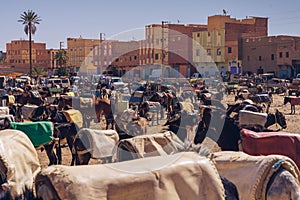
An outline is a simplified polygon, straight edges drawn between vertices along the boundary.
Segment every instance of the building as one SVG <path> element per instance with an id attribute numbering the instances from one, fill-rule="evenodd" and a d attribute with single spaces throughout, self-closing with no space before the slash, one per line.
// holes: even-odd
<path id="1" fill-rule="evenodd" d="M 242 55 L 243 69 L 245 72 L 256 73 L 258 74 L 272 72 L 278 77 L 283 78 L 293 78 L 298 73 L 300 73 L 300 37 L 290 36 L 270 36 L 268 37 L 260 37 L 244 38 L 242 41 Z"/>
<path id="2" fill-rule="evenodd" d="M 57 60 L 55 58 L 56 53 L 60 50 L 58 49 L 49 49 L 50 59 L 50 67 L 48 69 L 48 74 L 50 75 L 54 75 L 56 70 L 60 67 L 59 66 Z"/>
<path id="3" fill-rule="evenodd" d="M 208 19 L 207 30 L 203 31 L 193 32 L 193 61 L 200 73 L 209 76 L 215 75 L 220 72 L 225 73 L 227 70 L 234 74 L 236 73 L 240 73 L 242 68 L 242 55 L 241 42 L 242 38 L 252 37 L 267 36 L 268 34 L 268 18 L 256 17 L 248 18 L 240 20 L 231 17 L 227 15 L 216 15 L 214 16 L 209 16 Z"/>
<path id="4" fill-rule="evenodd" d="M 107 40 L 103 40 L 100 45 L 95 45 L 93 49 L 93 64 L 98 68 L 97 72 L 100 74 L 105 73 L 109 73 L 120 76 L 124 75 L 128 71 L 138 66 L 139 64 L 139 53 L 140 41 L 127 41 Z"/>
<path id="5" fill-rule="evenodd" d="M 96 73 L 97 69 L 92 63 L 93 63 L 93 47 L 100 44 L 100 40 L 94 39 L 85 39 L 81 37 L 79 38 L 67 38 L 67 51 L 69 59 L 67 66 L 71 67 L 70 68 L 70 71 L 76 72 L 80 71 L 82 74 L 90 72 L 91 73 Z"/>
<path id="6" fill-rule="evenodd" d="M 30 72 L 29 48 L 29 41 L 27 40 L 15 40 L 8 43 L 6 45 L 6 62 L 9 67 L 10 67 L 11 71 L 17 72 L 28 73 Z M 43 68 L 46 72 L 50 66 L 51 63 L 50 58 L 50 53 L 46 48 L 46 44 L 44 43 L 36 43 L 32 40 L 32 67 L 39 67 Z"/>
<path id="7" fill-rule="evenodd" d="M 196 72 L 192 65 L 192 47 L 193 43 L 192 40 L 193 32 L 199 31 L 203 31 L 207 30 L 207 25 L 189 24 L 173 24 L 163 21 L 162 24 L 153 24 L 145 26 L 145 41 L 141 43 L 140 58 L 140 65 L 143 66 L 152 65 L 152 69 L 159 68 L 162 66 L 170 66 L 165 68 L 164 68 L 162 76 L 167 77 L 181 76 L 185 77 L 189 77 L 191 73 Z"/>

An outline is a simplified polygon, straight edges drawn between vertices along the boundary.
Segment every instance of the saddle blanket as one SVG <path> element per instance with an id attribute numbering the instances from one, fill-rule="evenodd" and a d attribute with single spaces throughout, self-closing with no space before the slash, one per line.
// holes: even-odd
<path id="1" fill-rule="evenodd" d="M 29 120 L 29 119 L 32 115 L 33 111 L 37 108 L 39 107 L 37 105 L 33 105 L 27 104 L 23 106 L 22 109 L 22 113 L 23 117 L 25 120 Z"/>
<path id="2" fill-rule="evenodd" d="M 299 155 L 300 149 L 300 135 L 296 133 L 276 132 L 261 132 L 257 133 L 246 129 L 242 129 L 241 132 L 243 151 L 251 155 L 266 155 L 275 154 L 287 156 L 294 160 L 298 167 L 300 167 L 300 159 Z"/>
<path id="3" fill-rule="evenodd" d="M 99 159 L 111 156 L 116 143 L 118 142 L 119 138 L 119 136 L 117 132 L 113 130 L 98 130 L 86 128 L 83 128 L 77 133 L 76 138 L 79 138 L 82 143 L 86 149 L 90 152 L 93 158 L 98 159 Z"/>
<path id="4" fill-rule="evenodd" d="M 290 97 L 291 101 L 291 103 L 290 101 L 291 105 L 300 105 L 300 98 L 298 97 Z"/>
<path id="5" fill-rule="evenodd" d="M 8 115 L 9 113 L 9 108 L 7 107 L 0 107 L 0 115 Z"/>
<path id="6" fill-rule="evenodd" d="M 254 112 L 246 110 L 240 110 L 239 113 L 239 124 L 240 126 L 245 125 L 259 125 L 263 127 L 264 127 L 267 121 L 267 113 L 262 113 Z"/>
<path id="7" fill-rule="evenodd" d="M 36 189 L 38 197 L 44 199 L 87 199 L 91 200 L 96 199 L 102 200 L 106 199 L 113 200 L 163 200 L 186 199 L 184 200 L 208 199 L 225 200 L 225 194 L 221 180 L 215 167 L 207 158 L 199 156 L 198 154 L 190 152 L 186 152 L 168 156 L 162 156 L 139 159 L 117 163 L 97 165 L 73 166 L 54 165 L 47 168 L 40 173 L 35 180 Z M 52 188 L 53 194 L 44 191 L 46 187 Z"/>
<path id="8" fill-rule="evenodd" d="M 294 177 L 300 181 L 300 175 L 299 170 L 295 163 L 289 158 L 285 156 L 276 155 L 260 156 L 252 156 L 242 152 L 220 151 L 222 152 L 217 152 L 210 155 L 211 160 L 214 162 L 217 169 L 220 175 L 226 178 L 234 183 L 237 187 L 239 195 L 239 199 L 244 200 L 266 200 L 265 194 L 266 194 L 269 181 L 272 179 L 272 175 L 282 167 L 291 173 Z"/>
<path id="9" fill-rule="evenodd" d="M 68 122 L 72 122 L 76 124 L 79 128 L 81 128 L 83 124 L 83 119 L 82 115 L 80 111 L 75 109 L 71 109 L 67 110 L 64 110 L 62 111 L 68 121 Z"/>
<path id="10" fill-rule="evenodd" d="M 32 191 L 34 187 L 34 181 L 36 176 L 41 170 L 40 164 L 37 153 L 29 138 L 21 131 L 9 129 L 5 129 L 0 131 L 0 145 L 1 143 L 0 159 L 1 167 L 0 167 L 2 183 L 3 185 L 7 184 L 11 198 L 8 199 L 26 199 L 24 196 L 25 189 Z M 2 197 L 0 199 L 7 199 Z"/>
<path id="11" fill-rule="evenodd" d="M 11 122 L 11 127 L 16 130 L 19 130 L 25 133 L 29 138 L 35 147 L 46 144 L 52 141 L 53 130 L 53 126 L 52 122 Z"/>
<path id="12" fill-rule="evenodd" d="M 114 151 L 113 160 L 122 161 L 129 159 L 135 159 L 147 157 L 156 156 L 168 155 L 184 151 L 184 145 L 180 139 L 171 131 L 168 131 L 164 133 L 160 133 L 149 135 L 144 135 L 138 136 L 128 139 L 121 140 L 116 146 Z"/>
<path id="13" fill-rule="evenodd" d="M 218 171 L 220 175 L 224 177 L 233 182 L 236 186 L 238 190 L 239 195 L 239 199 L 244 200 L 254 200 L 258 199 L 265 200 L 265 195 L 267 190 L 267 186 L 270 180 L 272 175 L 282 167 L 291 173 L 294 177 L 300 181 L 300 175 L 299 170 L 294 162 L 289 158 L 285 156 L 276 155 L 262 156 L 252 156 L 242 152 L 221 151 L 211 154 L 210 157 L 215 164 Z"/>

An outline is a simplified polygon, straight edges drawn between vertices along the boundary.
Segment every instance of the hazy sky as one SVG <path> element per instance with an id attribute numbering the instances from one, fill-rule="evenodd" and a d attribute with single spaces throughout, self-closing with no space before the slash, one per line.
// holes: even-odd
<path id="1" fill-rule="evenodd" d="M 169 0 L 151 0 L 147 1 L 137 0 L 109 0 L 105 1 L 99 0 L 53 0 L 49 1 L 33 0 L 10 0 L 1 2 L 0 11 L 0 15 L 2 22 L 0 33 L 0 50 L 6 50 L 6 44 L 12 40 L 28 39 L 23 30 L 23 25 L 17 21 L 20 17 L 21 13 L 28 10 L 32 10 L 38 14 L 42 20 L 39 26 L 37 24 L 37 31 L 33 38 L 36 42 L 42 42 L 47 44 L 47 48 L 59 48 L 59 41 L 63 41 L 65 46 L 67 37 L 78 37 L 99 39 L 99 32 L 105 33 L 105 36 L 108 40 L 113 35 L 126 31 L 139 28 L 141 31 L 146 24 L 159 23 L 163 20 L 169 21 L 173 23 L 177 23 L 178 19 L 182 24 L 193 23 L 207 24 L 207 16 L 222 14 L 222 10 L 226 9 L 231 16 L 240 19 L 250 16 L 269 17 L 269 35 L 289 35 L 300 36 L 300 0 L 294 0 L 279 1 L 275 0 L 250 0 L 246 1 L 238 0 L 187 0 L 183 1 Z M 136 38 L 136 36 L 129 34 L 128 39 Z"/>

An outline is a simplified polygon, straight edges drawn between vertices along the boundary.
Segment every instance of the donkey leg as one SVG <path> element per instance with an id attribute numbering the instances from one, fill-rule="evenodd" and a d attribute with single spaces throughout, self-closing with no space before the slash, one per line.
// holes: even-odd
<path id="1" fill-rule="evenodd" d="M 54 142 L 49 143 L 51 144 L 45 144 L 44 146 L 47 156 L 49 160 L 49 166 L 55 164 L 57 164 L 57 158 L 54 152 Z"/>
<path id="2" fill-rule="evenodd" d="M 293 107 L 293 112 L 295 115 L 295 104 Z"/>
<path id="3" fill-rule="evenodd" d="M 57 144 L 55 148 L 56 148 L 57 160 L 58 158 L 58 164 L 62 164 L 62 158 L 61 145 L 61 141 L 59 138 L 58 142 L 58 146 Z"/>

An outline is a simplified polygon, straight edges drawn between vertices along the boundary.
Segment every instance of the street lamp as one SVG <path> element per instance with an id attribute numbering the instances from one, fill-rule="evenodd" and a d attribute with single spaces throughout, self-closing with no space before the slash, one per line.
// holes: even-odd
<path id="1" fill-rule="evenodd" d="M 162 65 L 161 69 L 162 71 L 161 75 L 163 79 L 164 77 L 165 74 L 164 73 L 165 68 L 164 70 L 164 60 L 165 54 L 164 47 L 165 49 L 164 44 L 164 39 L 165 41 L 164 36 L 164 32 L 165 24 L 168 24 L 168 21 L 162 21 L 162 29 L 161 27 L 162 31 L 162 41 L 161 39 L 162 43 L 162 47 L 161 62 L 161 67 Z"/>
<path id="2" fill-rule="evenodd" d="M 99 47 L 100 61 L 99 73 L 102 74 L 103 71 L 102 68 L 104 64 L 103 59 L 103 52 L 102 43 L 104 39 L 105 33 L 100 33 L 100 43 Z"/>

